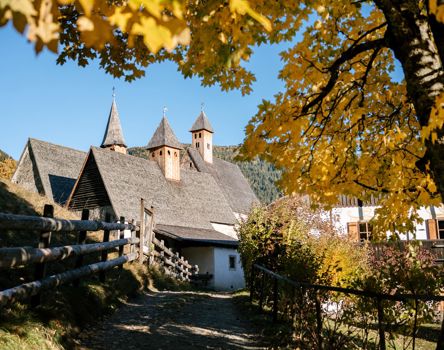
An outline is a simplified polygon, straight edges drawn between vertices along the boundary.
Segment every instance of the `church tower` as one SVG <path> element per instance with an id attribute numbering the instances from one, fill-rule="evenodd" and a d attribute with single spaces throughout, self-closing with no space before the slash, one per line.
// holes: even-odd
<path id="1" fill-rule="evenodd" d="M 115 100 L 115 96 L 113 92 L 113 99 L 111 108 L 106 129 L 101 146 L 101 148 L 109 149 L 109 150 L 125 154 L 127 153 L 127 147 L 123 135 L 122 129 L 118 112 Z"/>
<path id="2" fill-rule="evenodd" d="M 192 134 L 192 146 L 198 150 L 204 160 L 209 163 L 213 163 L 213 141 L 212 139 L 214 131 L 202 107 L 201 112 L 190 130 Z"/>
<path id="3" fill-rule="evenodd" d="M 163 172 L 166 179 L 176 181 L 180 181 L 180 151 L 183 147 L 177 139 L 167 119 L 164 111 L 163 117 L 160 123 L 148 144 L 147 149 L 150 151 L 150 160 L 156 160 Z"/>

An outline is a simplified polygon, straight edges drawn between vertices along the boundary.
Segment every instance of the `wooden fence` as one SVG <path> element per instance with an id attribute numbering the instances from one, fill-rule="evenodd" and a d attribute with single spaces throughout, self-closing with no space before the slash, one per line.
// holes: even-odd
<path id="1" fill-rule="evenodd" d="M 149 253 L 152 258 L 153 262 L 157 263 L 164 268 L 166 273 L 171 275 L 180 280 L 189 281 L 192 276 L 198 274 L 199 269 L 197 265 L 191 266 L 178 252 L 174 253 L 170 248 L 166 247 L 163 240 L 159 240 L 153 236 L 152 241 L 154 248 Z M 147 255 L 148 251 L 146 246 L 145 252 Z"/>
<path id="2" fill-rule="evenodd" d="M 437 263 L 444 263 L 444 240 L 440 239 L 438 240 L 415 240 L 407 241 L 403 240 L 383 242 L 379 243 L 371 243 L 371 246 L 375 253 L 376 257 L 380 257 L 384 255 L 384 251 L 388 248 L 394 248 L 398 250 L 405 250 L 408 244 L 415 243 L 415 244 L 419 243 L 422 249 L 426 250 L 432 253 Z"/>
<path id="3" fill-rule="evenodd" d="M 111 222 L 111 217 L 108 213 L 104 221 L 90 221 L 88 209 L 83 210 L 81 220 L 63 220 L 54 218 L 54 209 L 52 205 L 45 205 L 43 217 L 10 214 L 0 213 L 0 230 L 25 231 L 38 232 L 39 240 L 36 248 L 30 247 L 8 247 L 0 248 L 0 271 L 34 265 L 35 269 L 33 280 L 5 290 L 0 291 L 0 307 L 21 300 L 31 297 L 31 303 L 35 306 L 39 304 L 41 292 L 70 282 L 76 286 L 82 278 L 98 273 L 101 282 L 105 281 L 105 272 L 117 266 L 122 267 L 124 263 L 136 261 L 143 264 L 147 259 L 149 263 L 156 263 L 164 267 L 165 272 L 180 280 L 189 281 L 191 276 L 198 273 L 198 267 L 190 265 L 187 260 L 175 253 L 155 237 L 153 231 L 154 224 L 153 220 L 147 223 L 144 215 L 141 222 L 137 223 L 133 222 L 128 224 L 122 216 L 117 223 Z M 62 232 L 76 233 L 77 239 L 76 244 L 63 246 L 50 246 L 52 235 Z M 62 261 L 73 257 L 75 258 L 74 266 L 60 273 L 47 276 L 47 267 L 50 262 Z M 102 242 L 86 244 L 87 231 L 103 231 L 103 237 Z M 89 254 L 101 252 L 99 261 L 85 265 L 84 256 Z M 108 255 L 110 251 L 118 252 L 118 256 L 108 261 Z M 115 239 L 111 239 L 110 234 L 112 230 L 117 232 Z M 141 206 L 144 214 L 144 203 L 142 199 Z M 129 237 L 125 238 L 125 232 L 130 232 Z"/>
<path id="4" fill-rule="evenodd" d="M 294 326 L 298 307 L 309 307 L 308 313 L 303 316 L 314 320 L 314 336 L 317 349 L 335 349 L 327 340 L 323 338 L 326 333 L 334 336 L 334 332 L 340 332 L 341 327 L 335 325 L 335 329 L 324 332 L 324 326 L 329 322 L 323 322 L 323 316 L 327 313 L 325 309 L 325 302 L 330 300 L 327 293 L 334 292 L 344 296 L 355 296 L 368 304 L 373 304 L 376 312 L 376 328 L 379 340 L 377 349 L 386 350 L 386 334 L 394 327 L 385 320 L 386 316 L 383 303 L 389 301 L 399 306 L 399 303 L 413 301 L 415 308 L 413 316 L 415 320 L 411 334 L 412 348 L 414 350 L 418 328 L 416 320 L 419 302 L 444 302 L 444 296 L 438 295 L 386 294 L 347 288 L 313 284 L 292 280 L 257 264 L 253 264 L 249 282 L 251 303 L 257 296 L 261 311 L 266 305 L 271 307 L 274 323 L 278 320 L 279 315 L 288 318 Z M 436 344 L 436 350 L 444 350 L 444 320 L 442 320 L 440 334 Z M 286 300 L 284 305 L 278 305 L 284 289 L 291 295 L 290 300 Z M 303 325 L 308 328 L 308 321 Z M 335 305 L 341 305 L 340 301 Z M 369 343 L 369 348 L 373 348 Z"/>
<path id="5" fill-rule="evenodd" d="M 121 217 L 121 222 L 112 223 L 108 214 L 105 221 L 88 221 L 89 210 L 82 210 L 82 220 L 62 220 L 53 218 L 54 208 L 50 205 L 44 205 L 44 217 L 6 214 L 0 212 L 0 230 L 21 230 L 39 233 L 39 240 L 37 248 L 27 247 L 14 247 L 0 248 L 0 269 L 9 269 L 31 265 L 35 265 L 34 281 L 24 283 L 0 292 L 0 307 L 11 303 L 31 297 L 31 302 L 34 306 L 39 304 L 41 292 L 70 282 L 77 286 L 81 278 L 98 273 L 101 281 L 105 281 L 105 271 L 137 259 L 140 230 L 135 224 L 126 224 L 125 219 Z M 77 233 L 77 244 L 64 246 L 50 247 L 51 236 L 61 232 Z M 74 267 L 63 272 L 47 276 L 47 265 L 52 262 L 64 260 L 71 257 L 75 257 Z M 103 230 L 103 242 L 86 244 L 87 232 Z M 100 261 L 86 265 L 82 262 L 84 255 L 101 252 Z M 118 257 L 108 260 L 108 251 L 118 249 Z M 117 231 L 118 239 L 110 241 L 110 231 Z M 124 230 L 128 230 L 132 233 L 130 238 L 124 238 Z M 129 246 L 128 252 L 124 254 L 124 246 Z"/>

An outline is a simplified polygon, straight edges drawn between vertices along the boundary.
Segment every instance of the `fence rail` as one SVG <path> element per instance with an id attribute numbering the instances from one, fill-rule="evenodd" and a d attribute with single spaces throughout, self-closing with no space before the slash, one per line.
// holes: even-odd
<path id="1" fill-rule="evenodd" d="M 112 223 L 108 214 L 105 221 L 97 221 L 89 220 L 89 211 L 85 209 L 82 213 L 82 220 L 62 220 L 53 218 L 54 207 L 50 205 L 45 205 L 43 217 L 7 214 L 0 213 L 0 230 L 5 230 L 39 232 L 39 242 L 37 248 L 27 247 L 16 247 L 0 248 L 0 268 L 9 269 L 21 266 L 35 265 L 34 281 L 29 282 L 4 290 L 0 291 L 0 306 L 4 306 L 16 301 L 31 297 L 31 303 L 35 306 L 40 303 L 40 292 L 71 282 L 78 286 L 80 279 L 93 274 L 100 273 L 100 281 L 105 281 L 105 272 L 117 266 L 121 266 L 125 263 L 138 259 L 138 247 L 140 240 L 140 227 L 133 224 L 126 224 L 124 218 L 120 218 L 120 222 Z M 77 233 L 77 244 L 54 247 L 50 247 L 51 235 L 55 232 L 68 232 Z M 70 257 L 76 257 L 74 268 L 68 268 L 63 272 L 46 277 L 47 263 L 64 260 Z M 86 244 L 87 231 L 104 231 L 103 242 Z M 102 252 L 99 262 L 84 265 L 83 258 L 86 254 Z M 110 241 L 110 231 L 120 230 L 119 239 Z M 113 250 L 118 251 L 118 257 L 108 261 L 108 252 Z M 126 230 L 131 231 L 131 238 L 124 238 L 122 234 Z M 129 252 L 125 255 L 123 248 L 129 246 Z"/>
<path id="2" fill-rule="evenodd" d="M 386 334 L 388 326 L 384 322 L 384 314 L 383 301 L 391 301 L 400 302 L 413 301 L 416 307 L 414 328 L 412 334 L 413 349 L 415 349 L 415 343 L 417 328 L 416 319 L 417 307 L 418 301 L 439 302 L 444 301 L 444 295 L 410 294 L 389 294 L 353 289 L 307 283 L 293 280 L 272 271 L 258 264 L 253 264 L 249 284 L 251 302 L 258 296 L 259 301 L 259 305 L 262 311 L 268 299 L 271 308 L 274 322 L 278 321 L 279 311 L 279 305 L 280 287 L 279 282 L 283 284 L 292 288 L 292 292 L 293 298 L 296 294 L 295 291 L 297 288 L 300 292 L 300 298 L 297 302 L 301 303 L 306 302 L 309 295 L 307 291 L 311 290 L 311 301 L 314 306 L 314 311 L 316 323 L 316 341 L 318 349 L 324 349 L 322 336 L 323 324 L 323 308 L 321 305 L 321 299 L 319 295 L 320 291 L 341 293 L 343 295 L 352 295 L 367 298 L 374 301 L 376 306 L 377 318 L 376 318 L 379 341 L 378 348 L 381 350 L 386 350 Z M 440 333 L 436 346 L 437 350 L 444 349 L 444 318 L 442 321 Z M 292 300 L 292 312 L 296 312 L 294 306 L 296 301 Z M 271 279 L 271 283 L 266 284 L 266 278 Z M 292 319 L 296 315 L 291 315 Z"/>
<path id="3" fill-rule="evenodd" d="M 164 267 L 168 274 L 172 274 L 175 278 L 186 281 L 190 281 L 190 278 L 194 275 L 198 274 L 199 269 L 197 265 L 193 266 L 178 253 L 173 252 L 170 248 L 166 247 L 163 240 L 159 240 L 153 236 L 152 239 L 152 243 L 155 248 L 150 253 L 154 260 L 155 261 Z M 148 251 L 146 248 L 146 252 Z"/>

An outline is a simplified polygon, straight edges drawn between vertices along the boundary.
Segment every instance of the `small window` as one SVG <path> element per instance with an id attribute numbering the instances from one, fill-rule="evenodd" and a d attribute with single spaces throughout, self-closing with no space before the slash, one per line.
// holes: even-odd
<path id="1" fill-rule="evenodd" d="M 229 269 L 232 270 L 236 270 L 236 256 L 232 255 L 230 255 L 229 258 Z"/>
<path id="2" fill-rule="evenodd" d="M 174 152 L 174 156 L 177 157 L 177 152 Z"/>
<path id="3" fill-rule="evenodd" d="M 193 168 L 193 164 L 194 163 L 190 162 L 190 168 Z"/>
<path id="4" fill-rule="evenodd" d="M 210 150 L 210 145 L 211 144 L 207 143 L 207 149 Z"/>
<path id="5" fill-rule="evenodd" d="M 197 133 L 195 133 L 194 136 L 195 139 L 197 139 Z"/>
<path id="6" fill-rule="evenodd" d="M 152 157 L 155 157 L 155 153 L 153 151 L 152 153 Z"/>
<path id="7" fill-rule="evenodd" d="M 442 220 L 437 220 L 438 228 L 438 239 L 444 239 L 444 219 Z"/>
<path id="8" fill-rule="evenodd" d="M 168 152 L 168 155 L 172 155 L 171 154 L 170 150 L 166 151 Z"/>
<path id="9" fill-rule="evenodd" d="M 159 152 L 160 156 L 162 155 L 162 151 Z"/>
<path id="10" fill-rule="evenodd" d="M 201 133 L 199 133 L 199 138 L 201 138 Z"/>
<path id="11" fill-rule="evenodd" d="M 359 237 L 361 242 L 365 241 L 366 240 L 370 240 L 371 238 L 371 233 L 372 229 L 371 225 L 367 222 L 361 222 L 357 225 L 359 225 Z"/>
<path id="12" fill-rule="evenodd" d="M 199 148 L 199 142 L 196 143 L 196 148 Z"/>

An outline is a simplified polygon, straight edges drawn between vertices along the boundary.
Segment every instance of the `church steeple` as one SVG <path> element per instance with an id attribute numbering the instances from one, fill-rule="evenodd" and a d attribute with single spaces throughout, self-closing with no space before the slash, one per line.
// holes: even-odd
<path id="1" fill-rule="evenodd" d="M 106 129 L 101 146 L 102 148 L 106 148 L 114 151 L 126 154 L 127 152 L 127 147 L 123 135 L 122 129 L 115 99 L 115 95 L 113 90 L 113 98 L 112 105 L 110 111 L 107 125 Z"/>
<path id="2" fill-rule="evenodd" d="M 201 112 L 194 123 L 190 131 L 192 134 L 192 146 L 198 150 L 204 160 L 209 163 L 213 163 L 213 146 L 212 135 L 214 132 L 212 127 L 204 111 L 202 103 Z"/>
<path id="3" fill-rule="evenodd" d="M 165 177 L 170 180 L 180 181 L 180 150 L 183 148 L 181 144 L 177 139 L 165 115 L 166 109 L 164 109 L 164 114 L 162 119 L 147 146 L 147 148 L 150 152 L 150 159 L 157 161 L 163 172 Z"/>

